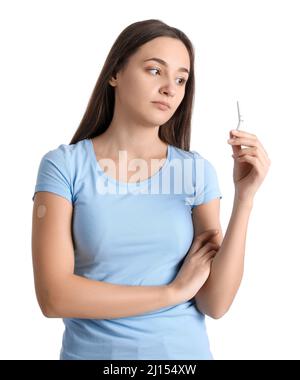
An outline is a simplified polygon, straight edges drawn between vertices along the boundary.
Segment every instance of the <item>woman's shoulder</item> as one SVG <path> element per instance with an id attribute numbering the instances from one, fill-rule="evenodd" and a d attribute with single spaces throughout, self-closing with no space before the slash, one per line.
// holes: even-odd
<path id="1" fill-rule="evenodd" d="M 39 171 L 50 171 L 60 174 L 64 175 L 69 174 L 66 176 L 72 179 L 83 164 L 87 161 L 87 157 L 88 153 L 86 144 L 88 140 L 84 139 L 74 144 L 70 144 L 62 143 L 55 147 L 47 151 L 43 154 L 41 158 L 39 167 Z"/>
<path id="2" fill-rule="evenodd" d="M 36 191 L 50 191 L 63 196 L 71 202 L 74 200 L 74 181 L 79 165 L 82 165 L 86 160 L 81 157 L 85 150 L 84 148 L 85 140 L 81 140 L 75 144 L 67 144 L 63 143 L 45 153 L 42 157 L 39 164 L 34 194 L 32 200 Z"/>
<path id="3" fill-rule="evenodd" d="M 173 156 L 174 158 L 185 159 L 193 159 L 200 158 L 204 159 L 204 158 L 198 151 L 194 150 L 185 150 L 175 146 L 172 146 L 173 150 Z"/>
<path id="4" fill-rule="evenodd" d="M 42 159 L 46 158 L 47 159 L 51 159 L 65 162 L 69 162 L 73 160 L 77 157 L 81 155 L 85 152 L 84 146 L 86 142 L 86 140 L 80 140 L 80 141 L 74 144 L 70 144 L 62 143 L 55 147 L 49 150 L 43 155 Z"/>

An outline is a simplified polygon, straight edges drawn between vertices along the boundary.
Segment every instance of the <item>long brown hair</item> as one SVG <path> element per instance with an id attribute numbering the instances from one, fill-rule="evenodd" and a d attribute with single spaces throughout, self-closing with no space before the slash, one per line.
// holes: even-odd
<path id="1" fill-rule="evenodd" d="M 181 40 L 188 50 L 190 61 L 190 73 L 185 88 L 185 94 L 183 99 L 173 116 L 164 124 L 160 126 L 158 134 L 160 139 L 166 143 L 180 148 L 189 151 L 190 147 L 191 127 L 191 119 L 194 96 L 194 49 L 192 43 L 184 33 L 178 29 L 170 26 L 160 20 L 154 19 L 149 19 L 131 24 L 122 31 L 114 43 L 106 59 L 90 98 L 85 112 L 80 124 L 73 137 L 70 144 L 74 144 L 83 139 L 96 137 L 104 132 L 108 128 L 113 116 L 115 98 L 114 95 L 114 88 L 109 84 L 109 80 L 121 69 L 126 65 L 129 57 L 137 51 L 140 46 L 157 37 L 165 36 Z"/>

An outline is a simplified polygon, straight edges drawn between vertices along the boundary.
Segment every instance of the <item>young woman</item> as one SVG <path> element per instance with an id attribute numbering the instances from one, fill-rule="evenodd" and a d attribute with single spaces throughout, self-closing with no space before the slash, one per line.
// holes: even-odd
<path id="1" fill-rule="evenodd" d="M 131 24 L 119 35 L 107 57 L 82 120 L 70 143 L 60 145 L 43 156 L 39 167 L 33 199 L 32 248 L 36 295 L 43 314 L 48 317 L 63 318 L 65 329 L 59 359 L 213 359 L 205 326 L 205 315 L 219 319 L 229 308 L 238 289 L 242 277 L 247 225 L 255 193 L 266 175 L 270 162 L 266 152 L 255 135 L 243 131 L 231 132 L 234 161 L 234 174 L 235 194 L 232 214 L 226 233 L 223 239 L 219 216 L 221 194 L 216 172 L 212 164 L 197 152 L 189 150 L 191 115 L 194 96 L 194 54 L 191 42 L 183 32 L 160 21 L 151 19 Z"/>

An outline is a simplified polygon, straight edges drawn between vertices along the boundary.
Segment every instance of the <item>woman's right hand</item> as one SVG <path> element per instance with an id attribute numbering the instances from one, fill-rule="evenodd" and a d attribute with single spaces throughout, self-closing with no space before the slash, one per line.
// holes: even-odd
<path id="1" fill-rule="evenodd" d="M 218 244 L 207 241 L 217 234 L 216 230 L 208 230 L 195 237 L 184 261 L 176 277 L 169 285 L 174 291 L 178 299 L 186 301 L 195 296 L 196 294 L 206 281 L 209 275 L 212 261 L 216 253 L 220 246 Z"/>

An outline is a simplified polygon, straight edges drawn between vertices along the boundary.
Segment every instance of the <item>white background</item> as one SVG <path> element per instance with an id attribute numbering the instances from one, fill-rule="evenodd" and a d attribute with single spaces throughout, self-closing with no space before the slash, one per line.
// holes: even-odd
<path id="1" fill-rule="evenodd" d="M 78 126 L 109 49 L 121 31 L 131 23 L 155 17 L 186 32 L 195 47 L 196 93 L 192 129 L 191 150 L 196 150 L 213 163 L 217 171 L 223 198 L 221 202 L 221 223 L 225 234 L 231 213 L 234 190 L 232 175 L 233 162 L 231 145 L 226 144 L 230 129 L 237 126 L 236 100 L 239 100 L 244 122 L 242 129 L 257 135 L 267 151 L 272 163 L 266 178 L 256 195 L 248 226 L 244 278 L 234 302 L 227 314 L 219 320 L 206 319 L 214 359 L 300 359 L 299 304 L 299 167 L 298 146 L 300 111 L 299 2 L 289 0 L 165 1 L 154 2 L 142 1 L 15 1 L 1 1 L 0 12 L 1 66 L 0 74 L 1 126 L 1 270 L 1 288 L 0 359 L 58 359 L 63 329 L 62 320 L 46 318 L 42 315 L 35 297 L 31 253 L 31 237 L 32 197 L 39 163 L 43 154 L 63 143 L 68 144 Z"/>

